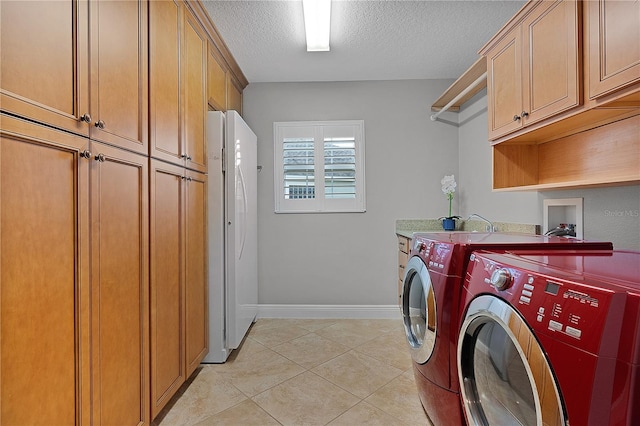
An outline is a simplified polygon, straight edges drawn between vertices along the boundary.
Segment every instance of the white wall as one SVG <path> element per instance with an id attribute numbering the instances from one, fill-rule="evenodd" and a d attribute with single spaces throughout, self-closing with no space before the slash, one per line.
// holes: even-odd
<path id="1" fill-rule="evenodd" d="M 450 84 L 450 80 L 417 80 L 411 81 L 348 82 L 340 83 L 251 83 L 244 92 L 244 117 L 258 137 L 258 164 L 264 167 L 258 175 L 258 216 L 259 304 L 392 305 L 396 303 L 397 261 L 396 219 L 439 217 L 447 214 L 448 203 L 440 187 L 440 180 L 445 174 L 458 173 L 458 132 L 455 126 L 429 121 L 430 106 Z M 366 189 L 367 209 L 365 213 L 341 214 L 275 214 L 273 192 L 273 121 L 331 120 L 363 119 L 365 123 L 366 157 Z"/>
<path id="2" fill-rule="evenodd" d="M 584 239 L 612 241 L 616 249 L 640 250 L 640 189 L 639 185 L 600 188 L 535 192 L 491 192 L 492 164 L 491 148 L 487 140 L 486 90 L 466 104 L 459 114 L 459 137 L 460 155 L 459 159 L 460 179 L 459 183 L 460 191 L 460 211 L 463 216 L 472 213 L 477 213 L 496 221 L 543 224 L 543 199 L 548 198 L 583 198 Z M 571 161 L 571 153 L 567 153 L 567 162 Z"/>
<path id="3" fill-rule="evenodd" d="M 587 239 L 613 241 L 616 248 L 640 250 L 640 185 L 582 190 L 534 192 L 492 192 L 491 187 L 492 165 L 490 144 L 487 140 L 486 92 L 482 92 L 464 106 L 460 113 L 445 113 L 437 123 L 429 120 L 430 106 L 451 83 L 447 80 L 393 81 L 328 83 L 253 83 L 244 91 L 244 117 L 258 136 L 258 164 L 264 167 L 258 175 L 258 211 L 259 304 L 359 305 L 392 305 L 396 303 L 397 263 L 395 219 L 436 218 L 448 214 L 448 203 L 440 188 L 440 180 L 444 174 L 455 173 L 459 188 L 454 199 L 454 213 L 465 217 L 472 213 L 478 213 L 494 221 L 542 224 L 543 198 L 584 198 L 584 234 Z M 350 214 L 275 214 L 273 194 L 273 121 L 330 120 L 334 119 L 365 119 L 367 212 Z"/>

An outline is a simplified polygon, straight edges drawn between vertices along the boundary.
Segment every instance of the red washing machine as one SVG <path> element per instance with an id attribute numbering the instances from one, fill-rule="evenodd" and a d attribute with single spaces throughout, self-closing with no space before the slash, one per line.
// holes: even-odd
<path id="1" fill-rule="evenodd" d="M 461 300 L 461 323 L 457 351 L 457 364 L 465 415 L 469 424 L 488 425 L 518 424 L 525 425 L 638 425 L 640 421 L 640 252 L 554 252 L 501 253 L 477 252 L 471 256 Z"/>
<path id="2" fill-rule="evenodd" d="M 459 232 L 442 233 L 417 233 L 413 235 L 412 248 L 403 283 L 401 308 L 409 349 L 413 360 L 414 374 L 421 402 L 431 420 L 437 425 L 461 425 L 464 421 L 460 399 L 456 361 L 456 351 L 459 327 L 459 302 L 465 271 L 472 251 L 481 249 L 506 250 L 543 248 L 547 250 L 612 250 L 612 243 L 589 242 L 573 239 L 526 234 Z"/>

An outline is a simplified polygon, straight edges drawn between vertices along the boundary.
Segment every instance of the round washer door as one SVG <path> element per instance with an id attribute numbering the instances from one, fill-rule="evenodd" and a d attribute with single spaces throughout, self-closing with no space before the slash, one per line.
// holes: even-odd
<path id="1" fill-rule="evenodd" d="M 420 257 L 415 256 L 407 263 L 405 276 L 403 281 L 402 298 L 402 312 L 405 331 L 411 354 L 414 361 L 421 364 L 425 363 L 431 356 L 435 347 L 436 331 L 436 309 L 435 296 L 431 280 L 427 269 Z"/>
<path id="2" fill-rule="evenodd" d="M 464 409 L 469 423 L 480 425 L 566 425 L 566 418 L 555 378 L 548 362 L 535 336 L 524 320 L 509 304 L 494 296 L 483 295 L 474 299 L 470 304 L 462 324 L 458 342 L 457 364 Z"/>

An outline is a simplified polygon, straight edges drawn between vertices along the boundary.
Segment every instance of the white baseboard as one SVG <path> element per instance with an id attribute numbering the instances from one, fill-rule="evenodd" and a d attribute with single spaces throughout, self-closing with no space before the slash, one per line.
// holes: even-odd
<path id="1" fill-rule="evenodd" d="M 259 304 L 257 318 L 280 318 L 313 319 L 323 319 L 327 318 L 334 319 L 338 318 L 343 319 L 402 319 L 401 311 L 397 305 L 304 305 L 282 304 Z"/>

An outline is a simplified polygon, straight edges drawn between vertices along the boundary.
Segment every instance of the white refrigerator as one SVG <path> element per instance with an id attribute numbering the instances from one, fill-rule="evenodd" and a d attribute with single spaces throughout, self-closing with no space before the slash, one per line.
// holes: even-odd
<path id="1" fill-rule="evenodd" d="M 209 172 L 208 197 L 209 267 L 209 351 L 203 363 L 224 363 L 232 350 L 239 346 L 257 314 L 258 293 L 257 266 L 257 137 L 236 111 L 218 112 L 208 112 L 207 125 Z"/>

